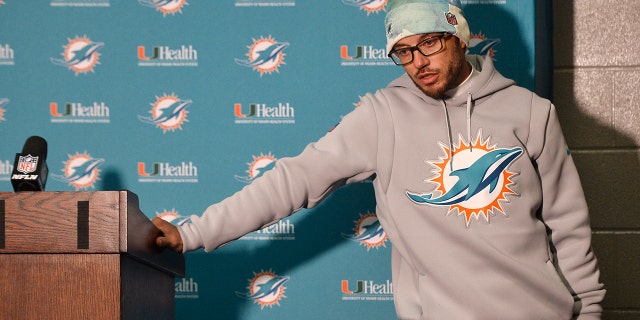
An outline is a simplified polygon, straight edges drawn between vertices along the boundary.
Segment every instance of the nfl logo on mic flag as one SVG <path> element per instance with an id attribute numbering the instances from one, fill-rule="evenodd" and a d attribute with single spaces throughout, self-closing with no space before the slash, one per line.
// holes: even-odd
<path id="1" fill-rule="evenodd" d="M 19 156 L 19 158 L 17 170 L 22 173 L 27 174 L 34 172 L 37 168 L 38 160 L 39 157 L 36 156 L 36 157 L 29 155 L 25 156 Z"/>

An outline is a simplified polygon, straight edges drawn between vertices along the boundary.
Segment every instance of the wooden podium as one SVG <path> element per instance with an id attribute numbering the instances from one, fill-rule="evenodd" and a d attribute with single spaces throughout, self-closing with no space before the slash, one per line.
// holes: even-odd
<path id="1" fill-rule="evenodd" d="M 128 191 L 100 191 L 96 192 L 36 192 L 0 193 L 0 319 L 80 319 L 84 320 L 105 319 L 174 319 L 174 277 L 184 277 L 185 262 L 183 256 L 170 250 L 158 248 L 155 244 L 155 238 L 160 232 L 139 209 L 137 195 Z"/>

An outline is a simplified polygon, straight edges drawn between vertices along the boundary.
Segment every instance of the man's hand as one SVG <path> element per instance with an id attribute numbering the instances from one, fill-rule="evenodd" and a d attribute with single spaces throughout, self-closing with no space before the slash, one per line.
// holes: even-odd
<path id="1" fill-rule="evenodd" d="M 158 217 L 152 218 L 152 223 L 161 231 L 161 235 L 156 238 L 156 245 L 160 247 L 167 247 L 179 253 L 182 253 L 183 243 L 180 235 L 176 227 L 170 223 Z"/>

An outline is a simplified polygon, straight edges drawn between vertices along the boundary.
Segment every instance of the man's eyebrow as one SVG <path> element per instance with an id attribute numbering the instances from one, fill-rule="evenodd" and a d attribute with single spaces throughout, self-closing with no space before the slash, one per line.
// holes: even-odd
<path id="1" fill-rule="evenodd" d="M 434 38 L 440 35 L 442 33 L 430 33 L 428 34 L 424 34 L 419 38 L 418 43 L 425 40 L 425 39 Z M 412 47 L 411 45 L 402 43 L 398 43 L 392 48 L 394 49 L 398 49 Z"/>

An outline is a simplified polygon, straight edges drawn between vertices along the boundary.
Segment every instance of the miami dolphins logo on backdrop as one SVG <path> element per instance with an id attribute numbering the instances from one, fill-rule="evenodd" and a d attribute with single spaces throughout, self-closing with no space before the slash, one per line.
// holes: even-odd
<path id="1" fill-rule="evenodd" d="M 500 43 L 500 39 L 493 39 L 487 38 L 482 32 L 477 34 L 471 34 L 469 42 L 468 54 L 472 54 L 476 55 L 487 56 L 494 59 L 495 53 L 498 51 L 494 48 Z"/>
<path id="2" fill-rule="evenodd" d="M 250 183 L 257 178 L 261 176 L 267 171 L 274 167 L 277 159 L 270 152 L 266 155 L 262 154 L 262 153 L 258 156 L 252 155 L 253 160 L 248 164 L 247 176 L 243 176 L 235 175 L 235 178 L 237 181 L 249 184 Z"/>
<path id="3" fill-rule="evenodd" d="M 164 210 L 162 213 L 156 212 L 156 216 L 161 218 L 162 219 L 175 225 L 181 226 L 186 223 L 191 221 L 189 217 L 181 216 L 174 208 L 170 211 Z"/>
<path id="4" fill-rule="evenodd" d="M 189 4 L 184 0 L 138 0 L 138 4 L 148 7 L 154 8 L 158 11 L 162 12 L 163 16 L 165 16 L 168 14 L 174 15 L 177 13 L 182 13 L 182 7 Z"/>
<path id="5" fill-rule="evenodd" d="M 164 134 L 168 131 L 174 131 L 177 129 L 182 129 L 182 125 L 184 122 L 188 122 L 187 117 L 188 112 L 186 109 L 192 104 L 192 100 L 181 100 L 173 92 L 170 96 L 165 93 L 160 97 L 156 96 L 156 102 L 151 103 L 152 109 L 148 112 L 152 113 L 150 117 L 138 115 L 138 119 L 142 122 L 155 125 L 157 127 L 162 128 Z"/>
<path id="6" fill-rule="evenodd" d="M 247 288 L 247 293 L 236 292 L 237 296 L 245 299 L 252 300 L 257 304 L 260 304 L 261 308 L 267 307 L 271 307 L 274 305 L 280 305 L 279 301 L 287 296 L 284 295 L 285 289 L 284 284 L 291 278 L 288 276 L 279 276 L 270 270 L 268 271 L 262 271 L 258 273 L 254 273 L 254 277 L 249 280 L 250 284 Z"/>
<path id="7" fill-rule="evenodd" d="M 69 159 L 64 162 L 63 175 L 52 174 L 52 178 L 63 183 L 67 183 L 71 186 L 75 187 L 76 191 L 83 189 L 93 188 L 96 181 L 99 180 L 99 176 L 100 170 L 97 168 L 106 161 L 105 160 L 91 157 L 87 152 L 81 153 L 83 154 L 77 153 L 74 155 L 68 155 Z"/>
<path id="8" fill-rule="evenodd" d="M 101 42 L 92 42 L 86 35 L 82 37 L 77 36 L 73 39 L 68 39 L 68 45 L 63 46 L 64 50 L 61 54 L 64 59 L 50 58 L 50 61 L 54 64 L 61 66 L 66 67 L 75 72 L 75 75 L 82 73 L 94 72 L 94 68 L 99 62 L 100 53 L 97 51 L 105 45 Z"/>
<path id="9" fill-rule="evenodd" d="M 259 72 L 261 76 L 266 73 L 270 74 L 273 72 L 279 72 L 279 67 L 284 64 L 284 59 L 285 55 L 284 50 L 289 47 L 289 43 L 285 42 L 278 42 L 269 35 L 267 38 L 261 37 L 257 40 L 253 38 L 253 44 L 249 47 L 248 45 L 249 51 L 246 55 L 248 56 L 248 60 L 238 59 L 239 58 L 234 59 L 235 63 L 242 66 L 249 67 Z"/>
<path id="10" fill-rule="evenodd" d="M 498 212 L 506 216 L 502 205 L 504 201 L 508 202 L 507 195 L 517 195 L 511 188 L 513 183 L 512 178 L 517 174 L 508 170 L 509 165 L 522 154 L 523 150 L 519 147 L 511 148 L 499 148 L 489 145 L 490 137 L 482 142 L 481 135 L 481 130 L 473 144 L 467 143 L 460 136 L 458 146 L 452 146 L 452 150 L 440 143 L 444 155 L 438 160 L 427 162 L 435 167 L 435 177 L 428 180 L 437 186 L 435 191 L 425 193 L 405 192 L 410 200 L 418 204 L 449 208 L 447 214 L 457 211 L 458 216 L 464 216 L 465 222 L 468 228 L 472 218 L 478 220 L 481 216 L 488 223 L 490 217 Z"/>
<path id="11" fill-rule="evenodd" d="M 367 16 L 373 12 L 377 13 L 384 10 L 388 0 L 342 0 L 343 4 L 359 7 L 367 12 Z"/>
<path id="12" fill-rule="evenodd" d="M 343 234 L 344 238 L 354 241 L 366 246 L 368 252 L 372 248 L 386 247 L 387 236 L 382 227 L 375 213 L 368 213 L 366 214 L 360 214 L 360 218 L 355 221 L 356 225 L 354 229 L 355 233 L 353 234 Z"/>

